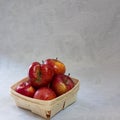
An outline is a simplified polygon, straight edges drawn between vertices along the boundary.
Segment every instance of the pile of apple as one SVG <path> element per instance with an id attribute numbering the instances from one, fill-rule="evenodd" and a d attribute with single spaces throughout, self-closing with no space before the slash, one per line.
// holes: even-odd
<path id="1" fill-rule="evenodd" d="M 42 61 L 42 63 L 38 62 L 33 62 L 30 66 L 28 72 L 28 80 L 17 85 L 16 89 L 16 93 L 17 92 L 23 95 L 37 99 L 44 100 L 50 100 L 55 98 L 65 93 L 74 87 L 74 83 L 70 76 L 69 75 L 65 75 L 66 69 L 66 67 L 64 63 L 57 59 L 53 59 L 52 58 L 48 59 L 44 60 L 46 61 Z"/>

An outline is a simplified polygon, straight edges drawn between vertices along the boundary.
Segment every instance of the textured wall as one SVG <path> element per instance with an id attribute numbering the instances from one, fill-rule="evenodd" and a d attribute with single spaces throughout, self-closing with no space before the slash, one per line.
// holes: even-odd
<path id="1" fill-rule="evenodd" d="M 22 62 L 26 61 L 30 63 L 30 62 L 34 60 L 43 59 L 47 57 L 57 57 L 64 60 L 65 62 L 69 61 L 73 61 L 88 64 L 94 63 L 95 62 L 111 64 L 111 60 L 114 62 L 120 62 L 120 52 L 119 54 L 120 49 L 119 44 L 120 46 L 120 39 L 119 41 L 120 36 L 119 32 L 120 26 L 120 2 L 116 0 L 73 0 L 75 1 L 69 0 L 60 0 L 62 1 L 50 0 L 18 0 L 20 1 L 12 0 L 0 0 L 0 55 L 3 55 L 18 62 Z"/>

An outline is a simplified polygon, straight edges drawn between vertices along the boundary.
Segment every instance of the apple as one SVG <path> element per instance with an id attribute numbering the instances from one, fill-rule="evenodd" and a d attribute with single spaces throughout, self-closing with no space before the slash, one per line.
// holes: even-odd
<path id="1" fill-rule="evenodd" d="M 51 58 L 45 60 L 45 64 L 47 64 L 51 66 L 54 70 L 54 74 L 56 75 L 60 74 L 64 74 L 66 70 L 65 64 L 56 58 L 57 59 L 49 59 Z"/>
<path id="2" fill-rule="evenodd" d="M 43 100 L 51 100 L 55 98 L 56 98 L 56 94 L 55 93 L 51 88 L 45 87 L 40 87 L 35 93 L 33 97 L 33 98 Z"/>
<path id="3" fill-rule="evenodd" d="M 30 82 L 28 81 L 24 82 L 23 82 L 19 84 L 18 85 L 16 88 L 16 92 L 20 93 L 21 94 L 29 97 L 33 97 L 34 93 L 35 93 L 35 89 L 32 87 Z"/>
<path id="4" fill-rule="evenodd" d="M 52 88 L 58 96 L 64 94 L 65 93 L 74 87 L 74 83 L 70 76 L 69 75 L 61 74 L 60 75 L 56 75 L 53 80 L 52 82 L 52 86 L 51 84 Z"/>
<path id="5" fill-rule="evenodd" d="M 33 87 L 34 86 L 36 88 L 38 88 L 42 86 L 46 86 L 47 85 L 51 82 L 54 75 L 54 72 L 51 66 L 47 64 L 42 63 L 41 65 L 39 62 L 34 62 L 30 65 L 29 70 L 28 74 L 29 78 L 29 79 Z"/>

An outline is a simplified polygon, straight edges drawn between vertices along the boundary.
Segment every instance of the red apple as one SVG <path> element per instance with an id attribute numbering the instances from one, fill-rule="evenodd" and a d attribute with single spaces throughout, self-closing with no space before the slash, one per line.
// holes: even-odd
<path id="1" fill-rule="evenodd" d="M 71 76 L 62 74 L 60 75 L 56 75 L 53 80 L 52 84 L 52 88 L 58 96 L 64 94 L 65 93 L 74 87 L 74 83 L 70 77 Z"/>
<path id="2" fill-rule="evenodd" d="M 21 94 L 29 97 L 33 97 L 34 93 L 35 93 L 35 89 L 32 87 L 30 82 L 28 81 L 24 82 L 23 82 L 19 84 L 16 88 L 16 92 L 20 93 Z"/>
<path id="3" fill-rule="evenodd" d="M 43 100 L 50 100 L 56 98 L 56 94 L 55 93 L 51 88 L 46 87 L 42 87 L 38 89 L 35 93 L 33 98 Z"/>
<path id="4" fill-rule="evenodd" d="M 29 74 L 28 72 L 29 78 L 29 79 L 31 82 L 32 86 L 37 87 L 35 88 L 39 88 L 39 87 L 48 85 L 52 80 L 54 73 L 54 72 L 50 65 L 46 64 L 42 63 L 44 64 L 40 64 L 39 62 L 34 62 L 30 65 L 29 70 Z"/>
<path id="5" fill-rule="evenodd" d="M 56 75 L 60 74 L 64 74 L 66 70 L 66 68 L 63 62 L 62 62 L 56 58 L 57 59 L 47 59 L 45 60 L 45 64 L 47 64 L 51 66 L 54 70 L 54 74 Z"/>

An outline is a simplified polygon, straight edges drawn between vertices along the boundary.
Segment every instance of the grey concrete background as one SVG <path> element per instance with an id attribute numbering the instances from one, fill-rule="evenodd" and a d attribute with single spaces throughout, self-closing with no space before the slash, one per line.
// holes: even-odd
<path id="1" fill-rule="evenodd" d="M 21 79 L 27 75 L 28 68 L 32 61 L 41 61 L 47 58 L 55 58 L 57 57 L 65 63 L 67 68 L 67 73 L 71 72 L 71 76 L 79 79 L 81 83 L 81 88 L 78 93 L 78 97 L 77 102 L 68 108 L 58 114 L 51 119 L 56 120 L 74 120 L 72 119 L 79 120 L 79 119 L 86 120 L 119 120 L 120 118 L 119 112 L 120 112 L 120 53 L 120 0 L 59 0 L 61 1 L 53 0 L 0 0 L 0 77 L 1 75 L 0 82 L 1 86 L 0 88 L 1 94 L 0 101 L 0 119 L 11 120 L 15 119 L 19 120 L 28 119 L 33 119 L 37 120 L 42 118 L 31 113 L 23 110 L 16 107 L 14 102 L 11 98 L 9 94 L 9 87 L 15 82 Z"/>

